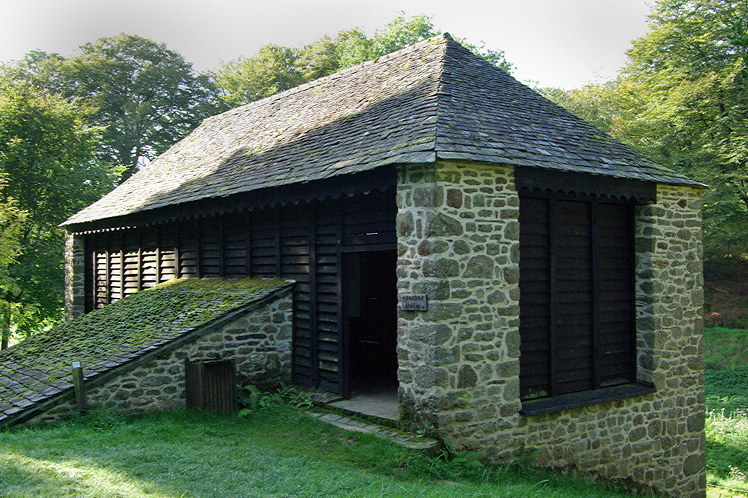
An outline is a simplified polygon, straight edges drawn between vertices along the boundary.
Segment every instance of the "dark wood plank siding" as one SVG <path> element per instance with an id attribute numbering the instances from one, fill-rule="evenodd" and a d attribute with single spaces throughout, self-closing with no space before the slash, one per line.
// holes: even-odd
<path id="1" fill-rule="evenodd" d="M 520 292 L 521 296 L 520 321 L 522 381 L 522 390 L 525 395 L 543 395 L 548 392 L 551 381 L 551 357 L 549 335 L 551 326 L 550 307 L 551 280 L 550 275 L 550 242 L 549 205 L 545 199 L 522 199 L 520 213 L 520 245 L 522 249 L 520 271 Z"/>
<path id="2" fill-rule="evenodd" d="M 635 335 L 633 285 L 633 209 L 628 201 L 608 201 L 586 196 L 536 194 L 522 196 L 520 202 L 520 279 L 521 397 L 525 399 L 553 396 L 627 383 L 635 380 Z"/>
<path id="3" fill-rule="evenodd" d="M 634 280 L 633 239 L 630 235 L 633 231 L 633 219 L 632 206 L 626 205 L 600 203 L 598 207 L 598 243 L 600 254 L 598 259 L 600 272 L 599 278 L 598 305 L 601 335 L 599 343 L 601 360 L 605 367 L 600 373 L 600 386 L 616 385 L 634 380 L 636 375 L 636 361 L 635 338 L 630 332 L 635 329 L 635 314 L 632 304 L 634 297 Z"/>
<path id="4" fill-rule="evenodd" d="M 344 196 L 336 200 L 317 201 L 188 220 L 159 225 L 88 235 L 91 282 L 87 299 L 89 309 L 99 308 L 121 297 L 175 277 L 212 277 L 279 276 L 295 280 L 294 296 L 293 353 L 292 378 L 295 383 L 343 393 L 345 386 L 345 341 L 342 334 L 341 253 L 347 251 L 362 251 L 386 247 L 394 250 L 396 243 L 395 224 L 396 210 L 394 188 L 385 192 L 375 191 L 366 195 Z"/>

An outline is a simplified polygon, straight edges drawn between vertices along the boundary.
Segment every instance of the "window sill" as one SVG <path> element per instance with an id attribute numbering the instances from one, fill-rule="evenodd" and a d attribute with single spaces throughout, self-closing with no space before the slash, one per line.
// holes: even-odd
<path id="1" fill-rule="evenodd" d="M 595 390 L 562 395 L 550 398 L 526 401 L 522 403 L 521 415 L 528 416 L 536 416 L 603 403 L 654 393 L 656 389 L 651 385 L 640 383 L 632 383 Z"/>

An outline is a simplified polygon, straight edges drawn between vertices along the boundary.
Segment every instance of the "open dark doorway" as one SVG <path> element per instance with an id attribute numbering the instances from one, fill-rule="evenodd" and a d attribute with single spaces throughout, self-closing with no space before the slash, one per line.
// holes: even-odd
<path id="1" fill-rule="evenodd" d="M 343 294 L 348 351 L 347 360 L 350 396 L 372 395 L 379 396 L 385 394 L 390 398 L 397 393 L 397 357 L 396 352 L 397 332 L 397 299 L 396 254 L 394 250 L 346 253 L 343 260 Z"/>

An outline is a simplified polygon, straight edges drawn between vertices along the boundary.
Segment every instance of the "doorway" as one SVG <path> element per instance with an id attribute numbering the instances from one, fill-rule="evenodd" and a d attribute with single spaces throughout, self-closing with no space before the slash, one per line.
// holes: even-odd
<path id="1" fill-rule="evenodd" d="M 397 283 L 396 271 L 397 257 L 394 250 L 345 253 L 343 259 L 343 297 L 345 317 L 344 321 L 347 346 L 347 367 L 350 398 L 367 397 L 395 403 L 395 410 L 397 403 Z"/>

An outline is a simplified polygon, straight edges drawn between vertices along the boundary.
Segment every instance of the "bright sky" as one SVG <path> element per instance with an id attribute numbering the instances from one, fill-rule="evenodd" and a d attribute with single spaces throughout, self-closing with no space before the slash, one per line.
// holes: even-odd
<path id="1" fill-rule="evenodd" d="M 300 47 L 326 34 L 334 35 L 339 30 L 361 27 L 370 35 L 402 11 L 407 15 L 430 14 L 437 29 L 476 43 L 483 40 L 489 48 L 502 49 L 516 68 L 515 77 L 527 83 L 570 88 L 611 79 L 623 63 L 632 39 L 642 36 L 647 30 L 647 17 L 653 0 L 367 0 L 118 0 L 0 0 L 0 63 L 20 59 L 28 51 L 38 49 L 73 57 L 82 43 L 124 32 L 153 39 L 180 53 L 199 70 L 217 69 L 220 65 L 242 55 L 251 56 L 264 44 L 271 43 Z"/>

